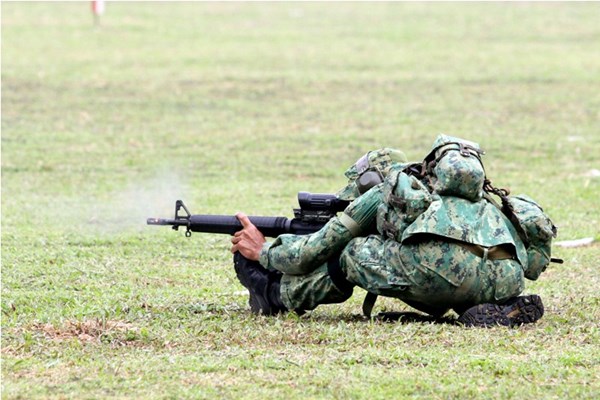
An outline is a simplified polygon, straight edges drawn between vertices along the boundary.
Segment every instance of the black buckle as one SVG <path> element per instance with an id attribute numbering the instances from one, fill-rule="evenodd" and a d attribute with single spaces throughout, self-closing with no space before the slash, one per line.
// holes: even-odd
<path id="1" fill-rule="evenodd" d="M 398 228 L 393 224 L 387 221 L 383 221 L 382 226 L 383 235 L 389 239 L 396 239 L 396 237 L 398 233 Z"/>
<path id="2" fill-rule="evenodd" d="M 479 158 L 480 156 L 485 154 L 485 151 L 481 150 L 469 145 L 459 142 L 456 143 L 459 145 L 459 151 L 461 155 L 465 157 L 469 157 L 473 155 Z"/>
<path id="3" fill-rule="evenodd" d="M 471 147 L 462 143 L 458 143 L 459 145 L 459 150 L 461 155 L 465 157 L 470 157 L 471 155 L 470 149 Z"/>

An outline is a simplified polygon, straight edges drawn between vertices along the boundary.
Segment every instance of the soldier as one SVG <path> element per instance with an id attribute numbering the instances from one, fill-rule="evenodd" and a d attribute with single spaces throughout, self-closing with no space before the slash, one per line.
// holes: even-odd
<path id="1" fill-rule="evenodd" d="M 477 143 L 441 134 L 436 140 L 429 154 L 422 163 L 408 163 L 403 153 L 397 150 L 385 149 L 369 152 L 346 172 L 350 183 L 337 194 L 341 199 L 353 200 L 343 213 L 332 219 L 318 232 L 304 236 L 283 234 L 269 244 L 244 213 L 236 214 L 244 228 L 233 236 L 234 265 L 238 279 L 249 290 L 249 303 L 253 313 L 271 315 L 290 310 L 301 313 L 323 304 L 343 302 L 351 296 L 356 285 L 369 292 L 362 309 L 369 315 L 377 295 L 397 298 L 416 309 L 436 317 L 441 316 L 451 309 L 459 314 L 458 322 L 468 326 L 515 325 L 536 322 L 543 314 L 543 303 L 538 295 L 518 296 L 524 290 L 524 278 L 535 280 L 550 262 L 550 243 L 557 230 L 538 205 L 526 196 L 509 197 L 506 191 L 493 188 L 486 177 L 481 160 L 482 151 Z M 496 203 L 489 193 L 500 195 L 502 206 Z"/>

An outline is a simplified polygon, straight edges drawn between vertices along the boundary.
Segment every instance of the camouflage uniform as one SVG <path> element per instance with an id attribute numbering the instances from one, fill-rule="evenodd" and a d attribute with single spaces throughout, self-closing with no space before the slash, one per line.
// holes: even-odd
<path id="1" fill-rule="evenodd" d="M 374 294 L 397 298 L 422 311 L 435 315 L 442 315 L 451 307 L 460 313 L 473 305 L 483 303 L 498 303 L 518 295 L 524 289 L 524 277 L 528 269 L 528 253 L 514 227 L 503 213 L 491 202 L 482 198 L 482 188 L 468 183 L 457 190 L 469 190 L 465 198 L 453 196 L 453 187 L 444 184 L 445 174 L 440 174 L 439 181 L 429 182 L 435 189 L 430 189 L 418 179 L 405 174 L 406 162 L 392 163 L 386 161 L 380 170 L 387 179 L 360 196 L 351 181 L 356 178 L 356 168 L 347 171 L 351 184 L 340 192 L 341 197 L 357 197 L 340 216 L 334 218 L 320 231 L 308 236 L 282 235 L 273 242 L 265 244 L 260 255 L 260 263 L 267 268 L 282 271 L 281 298 L 287 309 L 311 310 L 321 304 L 344 302 L 352 295 L 352 286 L 356 285 Z M 342 287 L 331 278 L 327 262 L 338 257 L 341 269 L 350 286 Z M 401 213 L 391 208 L 394 199 L 401 199 Z M 389 149 L 383 149 L 371 157 L 389 154 Z M 455 138 L 441 137 L 437 141 L 443 143 Z M 376 226 L 378 234 L 364 234 L 373 231 Z M 468 182 L 471 177 L 463 177 Z"/>

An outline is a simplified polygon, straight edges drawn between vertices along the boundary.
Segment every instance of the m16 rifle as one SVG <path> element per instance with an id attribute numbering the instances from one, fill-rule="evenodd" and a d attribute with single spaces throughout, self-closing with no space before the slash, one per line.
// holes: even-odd
<path id="1" fill-rule="evenodd" d="M 349 201 L 339 199 L 333 194 L 318 194 L 306 192 L 298 192 L 298 198 L 299 208 L 294 209 L 294 218 L 290 219 L 282 216 L 275 217 L 263 216 L 249 216 L 250 220 L 264 236 L 275 237 L 285 233 L 301 235 L 313 233 L 319 230 L 332 218 L 339 212 L 343 211 L 348 206 Z M 192 232 L 197 232 L 233 235 L 236 232 L 242 230 L 242 225 L 235 216 L 227 215 L 192 215 L 182 200 L 177 200 L 175 206 L 175 215 L 173 219 L 153 218 L 147 218 L 147 225 L 170 225 L 175 231 L 181 227 L 185 229 L 185 236 L 190 237 Z"/>

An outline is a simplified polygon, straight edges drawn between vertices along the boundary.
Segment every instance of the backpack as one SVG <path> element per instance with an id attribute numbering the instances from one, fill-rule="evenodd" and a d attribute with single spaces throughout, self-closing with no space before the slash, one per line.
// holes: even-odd
<path id="1" fill-rule="evenodd" d="M 480 157 L 484 153 L 477 143 L 446 135 L 439 135 L 436 139 L 430 152 L 421 164 L 417 163 L 400 165 L 396 168 L 392 168 L 384 182 L 383 189 L 383 203 L 378 207 L 377 222 L 378 231 L 383 235 L 401 242 L 403 233 L 420 215 L 426 211 L 438 195 L 459 197 L 475 202 L 481 200 L 485 181 L 485 172 Z"/>
<path id="2" fill-rule="evenodd" d="M 383 201 L 377 208 L 377 230 L 386 238 L 402 242 L 405 231 L 408 235 L 413 228 L 417 228 L 419 216 L 435 213 L 435 208 L 443 203 L 441 196 L 456 201 L 476 207 L 480 201 L 495 205 L 507 218 L 514 229 L 510 235 L 502 240 L 515 240 L 517 255 L 523 266 L 525 278 L 536 280 L 551 261 L 562 263 L 562 260 L 550 258 L 551 241 L 556 235 L 556 228 L 538 204 L 527 196 L 508 197 L 508 190 L 494 188 L 486 176 L 481 157 L 484 153 L 477 143 L 445 135 L 441 135 L 436 138 L 431 150 L 422 163 L 398 164 L 389 166 L 382 187 Z M 363 314 L 370 316 L 377 295 L 368 292 L 363 303 Z M 490 193 L 498 195 L 502 200 L 502 207 L 491 198 Z M 516 236 L 520 238 L 523 245 L 517 245 Z M 526 248 L 526 260 L 522 251 Z M 360 195 L 353 187 L 353 193 Z"/>
<path id="3" fill-rule="evenodd" d="M 475 202 L 482 198 L 485 179 L 485 171 L 481 159 L 484 152 L 477 143 L 445 135 L 439 135 L 434 142 L 432 150 L 425 158 L 423 165 L 423 169 L 426 173 L 432 191 L 440 195 L 460 197 Z"/>
<path id="4" fill-rule="evenodd" d="M 516 232 L 512 234 L 518 237 L 525 247 L 526 255 L 518 251 L 524 247 L 517 246 L 518 254 L 523 263 L 525 277 L 535 281 L 551 262 L 562 263 L 562 260 L 551 258 L 551 242 L 557 233 L 557 229 L 541 207 L 532 199 L 525 195 L 509 196 L 508 190 L 494 188 L 486 176 L 481 157 L 484 153 L 477 143 L 445 135 L 441 135 L 436 138 L 431 150 L 422 163 L 404 164 L 390 170 L 382 189 L 384 202 L 378 207 L 377 222 L 378 231 L 386 237 L 401 242 L 413 231 L 418 232 L 424 230 L 413 224 L 426 210 L 429 215 L 434 209 L 428 210 L 432 204 L 439 206 L 440 197 L 455 197 L 468 200 L 474 205 L 480 201 L 486 201 L 496 206 L 508 219 Z M 503 200 L 501 206 L 493 200 L 490 194 L 495 194 Z M 422 223 L 422 218 L 416 223 Z"/>

